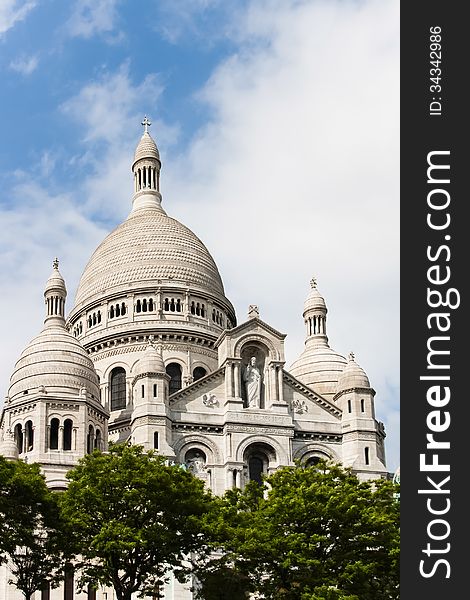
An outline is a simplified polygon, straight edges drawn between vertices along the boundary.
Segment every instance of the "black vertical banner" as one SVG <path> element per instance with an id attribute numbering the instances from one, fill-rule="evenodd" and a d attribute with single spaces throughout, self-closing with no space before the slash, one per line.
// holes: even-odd
<path id="1" fill-rule="evenodd" d="M 467 579 L 469 574 L 467 542 L 470 531 L 469 495 L 467 491 L 470 399 L 470 364 L 466 341 L 470 332 L 468 305 L 469 252 L 470 232 L 467 226 L 470 200 L 467 184 L 469 169 L 469 102 L 466 97 L 468 70 L 467 63 L 470 55 L 468 22 L 464 15 L 465 3 L 429 0 L 421 2 L 401 2 L 401 284 L 401 555 L 401 598 L 405 600 L 470 598 Z"/>

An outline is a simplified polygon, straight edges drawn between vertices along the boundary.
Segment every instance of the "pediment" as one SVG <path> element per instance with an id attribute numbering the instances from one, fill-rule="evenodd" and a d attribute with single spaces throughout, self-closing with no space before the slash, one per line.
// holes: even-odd
<path id="1" fill-rule="evenodd" d="M 187 412 L 191 411 L 212 414 L 220 412 L 224 405 L 225 401 L 225 368 L 222 367 L 173 394 L 169 397 L 170 407 L 171 410 Z"/>
<path id="2" fill-rule="evenodd" d="M 284 399 L 290 404 L 293 415 L 296 420 L 324 420 L 336 422 L 342 418 L 342 411 L 338 406 L 323 397 L 312 389 L 301 382 L 284 369 L 283 373 L 284 393 Z"/>

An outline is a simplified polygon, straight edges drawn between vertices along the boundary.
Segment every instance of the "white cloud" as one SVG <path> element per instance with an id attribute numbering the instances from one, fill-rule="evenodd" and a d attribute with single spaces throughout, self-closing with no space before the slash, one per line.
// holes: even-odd
<path id="1" fill-rule="evenodd" d="M 85 85 L 80 92 L 62 105 L 61 110 L 81 124 L 84 133 L 82 142 L 86 153 L 81 157 L 75 157 L 74 161 L 84 161 L 88 163 L 89 174 L 83 186 L 86 207 L 89 211 L 97 213 L 104 211 L 110 213 L 110 199 L 112 199 L 115 214 L 126 216 L 130 208 L 130 199 L 132 191 L 132 179 L 130 175 L 131 158 L 135 149 L 139 127 L 144 115 L 141 111 L 157 114 L 157 107 L 163 88 L 156 74 L 148 74 L 141 83 L 134 85 L 131 80 L 129 63 L 125 62 L 116 72 L 103 74 L 100 78 Z M 153 122 L 153 127 L 157 132 L 157 140 L 166 144 L 174 141 L 178 134 L 178 130 L 157 120 Z"/>
<path id="2" fill-rule="evenodd" d="M 74 2 L 72 14 L 66 25 L 67 32 L 73 37 L 82 37 L 87 39 L 98 34 L 108 34 L 115 28 L 117 17 L 117 5 L 120 0 L 77 0 Z"/>
<path id="3" fill-rule="evenodd" d="M 393 465 L 398 459 L 398 431 L 396 426 L 398 407 L 399 349 L 399 20 L 396 0 L 361 2 L 252 2 L 250 10 L 235 23 L 240 50 L 218 67 L 198 98 L 211 108 L 212 121 L 197 134 L 185 154 L 172 164 L 164 162 L 165 174 L 162 181 L 165 208 L 192 228 L 207 244 L 220 266 L 228 297 L 236 304 L 239 320 L 244 320 L 249 303 L 259 303 L 262 318 L 289 335 L 286 341 L 288 366 L 303 349 L 302 309 L 311 275 L 315 273 L 329 308 L 329 336 L 332 347 L 344 354 L 353 349 L 377 391 L 377 417 L 394 425 L 388 430 L 387 447 Z"/>
<path id="4" fill-rule="evenodd" d="M 84 154 L 69 160 L 76 165 L 86 165 L 88 173 L 78 187 L 69 187 L 61 193 L 50 191 L 58 185 L 54 177 L 54 167 L 65 158 L 58 150 L 45 150 L 29 170 L 16 170 L 9 179 L 15 183 L 8 189 L 5 185 L 2 191 L 2 205 L 10 208 L 0 209 L 2 232 L 0 243 L 0 271 L 2 275 L 2 289 L 0 317 L 0 327 L 8 343 L 0 346 L 0 378 L 4 394 L 15 362 L 28 341 L 41 330 L 43 319 L 43 288 L 52 268 L 52 260 L 57 256 L 60 260 L 60 268 L 68 287 L 68 309 L 72 309 L 76 286 L 89 256 L 109 231 L 96 222 L 96 214 L 101 212 L 109 220 L 122 220 L 130 212 L 132 181 L 130 173 L 131 160 L 144 107 L 152 114 L 161 91 L 155 75 L 149 75 L 140 83 L 135 85 L 130 81 L 128 64 L 113 73 L 104 73 L 102 77 L 85 85 L 79 92 L 61 107 L 65 114 L 79 122 L 83 131 Z M 48 187 L 33 182 L 38 179 L 47 179 Z M 167 127 L 161 129 L 171 137 L 174 131 Z M 142 98 L 148 98 L 148 105 L 143 106 Z M 65 180 L 60 187 L 65 188 L 67 184 Z"/>
<path id="5" fill-rule="evenodd" d="M 22 57 L 10 62 L 9 67 L 13 70 L 25 76 L 29 75 L 35 71 L 39 63 L 38 57 L 34 55 L 29 57 Z"/>
<path id="6" fill-rule="evenodd" d="M 219 24 L 224 21 L 217 16 L 228 14 L 232 12 L 234 4 L 232 0 L 160 0 L 157 6 L 158 11 L 154 27 L 168 42 L 176 44 L 182 37 L 198 37 L 208 43 L 221 35 L 225 35 L 225 27 L 218 31 L 211 30 L 211 36 L 207 35 L 208 20 L 212 19 Z M 235 6 L 240 10 L 240 3 Z"/>
<path id="7" fill-rule="evenodd" d="M 82 214 L 69 194 L 54 195 L 36 184 L 28 181 L 28 174 L 24 173 L 22 178 L 26 183 L 17 184 L 10 192 L 9 202 L 13 208 L 0 210 L 0 220 L 2 224 L 2 235 L 0 241 L 0 271 L 2 275 L 2 309 L 0 313 L 0 324 L 3 339 L 9 341 L 0 346 L 0 361 L 2 392 L 6 393 L 8 380 L 17 359 L 29 340 L 40 332 L 45 315 L 42 295 L 45 283 L 52 270 L 52 261 L 57 256 L 60 260 L 60 267 L 68 285 L 69 299 L 68 303 L 69 309 L 73 302 L 73 293 L 86 257 L 102 239 L 107 232 Z M 77 256 L 83 257 L 77 262 Z"/>
<path id="8" fill-rule="evenodd" d="M 37 2 L 34 0 L 27 1 L 21 0 L 2 0 L 0 3 L 0 37 L 10 29 L 18 22 L 24 19 L 31 10 L 36 6 Z"/>

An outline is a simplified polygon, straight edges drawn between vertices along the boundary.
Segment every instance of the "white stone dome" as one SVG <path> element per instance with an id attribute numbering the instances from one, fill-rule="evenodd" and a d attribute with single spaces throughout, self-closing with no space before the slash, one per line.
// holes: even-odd
<path id="1" fill-rule="evenodd" d="M 370 388 L 370 382 L 364 370 L 355 362 L 354 355 L 351 353 L 347 364 L 338 379 L 337 390 L 339 392 L 355 388 Z"/>
<path id="2" fill-rule="evenodd" d="M 164 362 L 162 356 L 161 350 L 157 349 L 154 345 L 149 343 L 142 357 L 140 358 L 135 367 L 135 376 L 142 375 L 149 373 L 166 373 Z"/>
<path id="3" fill-rule="evenodd" d="M 311 284 L 311 289 L 304 304 L 304 314 L 308 311 L 314 311 L 319 310 L 327 311 L 326 303 L 323 297 L 318 290 L 315 281 L 315 285 Z"/>
<path id="4" fill-rule="evenodd" d="M 160 160 L 160 155 L 156 143 L 147 131 L 145 131 L 140 140 L 136 148 L 134 156 L 134 164 L 139 160 L 148 158 Z"/>
<path id="5" fill-rule="evenodd" d="M 75 310 L 80 306 L 116 291 L 128 291 L 138 288 L 154 288 L 161 282 L 190 286 L 214 294 L 224 296 L 223 284 L 215 262 L 202 241 L 189 229 L 175 219 L 170 217 L 158 206 L 132 211 L 127 219 L 106 237 L 94 253 L 86 266 L 79 283 L 75 301 Z"/>
<path id="6" fill-rule="evenodd" d="M 332 349 L 324 341 L 317 344 L 314 343 L 308 344 L 300 356 L 290 367 L 289 372 L 300 381 L 324 397 L 331 400 L 334 396 L 336 392 L 338 380 L 341 373 L 344 369 L 346 364 L 346 358 Z"/>
<path id="7" fill-rule="evenodd" d="M 83 387 L 98 400 L 99 396 L 99 380 L 91 360 L 82 346 L 64 327 L 59 324 L 48 326 L 36 337 L 31 341 L 21 355 L 16 364 L 10 380 L 9 395 L 10 401 L 22 398 L 27 394 L 33 394 L 44 389 L 48 393 L 61 395 L 65 392 L 77 394 Z"/>
<path id="8" fill-rule="evenodd" d="M 67 294 L 65 282 L 62 276 L 58 270 L 58 261 L 56 258 L 54 262 L 54 267 L 52 272 L 46 283 L 45 288 L 45 295 L 49 292 L 56 292 L 65 296 Z"/>
<path id="9" fill-rule="evenodd" d="M 11 432 L 12 431 L 7 431 L 4 436 L 3 442 L 0 442 L 0 455 L 9 460 L 17 460 L 19 457 L 19 452 L 17 444 L 14 439 L 14 437 Z"/>

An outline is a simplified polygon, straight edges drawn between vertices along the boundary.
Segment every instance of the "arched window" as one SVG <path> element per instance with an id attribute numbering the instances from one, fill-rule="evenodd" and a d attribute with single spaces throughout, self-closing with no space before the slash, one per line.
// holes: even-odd
<path id="1" fill-rule="evenodd" d="M 370 464 L 369 447 L 365 447 L 364 450 L 364 452 L 365 464 L 368 465 Z"/>
<path id="2" fill-rule="evenodd" d="M 119 317 L 121 314 L 121 309 L 118 303 L 115 308 L 116 312 L 116 317 Z"/>
<path id="3" fill-rule="evenodd" d="M 93 425 L 90 424 L 89 427 L 87 437 L 87 453 L 90 454 L 92 453 L 94 445 L 94 430 Z"/>
<path id="4" fill-rule="evenodd" d="M 200 367 L 196 367 L 193 371 L 193 381 L 195 381 L 205 376 L 207 373 L 206 369 L 203 369 L 205 368 L 198 366 Z"/>
<path id="5" fill-rule="evenodd" d="M 348 403 L 348 412 L 350 413 L 352 412 L 352 408 L 351 401 L 349 398 Z"/>
<path id="6" fill-rule="evenodd" d="M 164 309 L 165 311 L 169 311 L 169 299 L 167 298 L 165 298 L 164 303 Z"/>
<path id="7" fill-rule="evenodd" d="M 115 313 L 114 306 L 111 306 L 109 314 L 111 319 L 115 317 Z"/>
<path id="8" fill-rule="evenodd" d="M 102 449 L 101 438 L 101 432 L 99 428 L 97 428 L 95 434 L 94 444 L 94 448 L 101 450 Z"/>
<path id="9" fill-rule="evenodd" d="M 313 456 L 309 458 L 308 458 L 305 464 L 306 467 L 314 467 L 320 462 L 321 458 L 318 456 Z"/>
<path id="10" fill-rule="evenodd" d="M 14 429 L 14 437 L 18 450 L 20 454 L 23 452 L 23 433 L 22 426 L 21 424 L 17 424 Z"/>
<path id="11" fill-rule="evenodd" d="M 159 445 L 159 436 L 157 431 L 155 431 L 154 434 L 153 445 L 154 449 L 158 449 Z"/>
<path id="12" fill-rule="evenodd" d="M 127 304 L 123 303 L 121 305 L 121 315 L 125 315 L 127 311 L 126 305 Z"/>
<path id="13" fill-rule="evenodd" d="M 248 462 L 249 479 L 256 482 L 261 486 L 263 482 L 262 476 L 264 472 L 264 462 L 263 458 L 259 455 L 251 455 Z"/>
<path id="14" fill-rule="evenodd" d="M 63 449 L 64 451 L 68 451 L 72 450 L 72 437 L 73 423 L 71 419 L 66 419 L 64 422 L 64 430 Z"/>
<path id="15" fill-rule="evenodd" d="M 180 365 L 176 363 L 171 363 L 166 366 L 166 372 L 171 378 L 169 385 L 169 391 L 170 395 L 181 389 L 182 385 L 182 370 Z"/>
<path id="16" fill-rule="evenodd" d="M 110 391 L 111 389 L 110 407 L 111 411 L 123 409 L 126 407 L 126 373 L 124 369 L 120 367 L 117 367 L 112 370 L 110 377 Z"/>
<path id="17" fill-rule="evenodd" d="M 147 312 L 147 300 L 145 299 L 143 299 L 142 304 L 142 312 Z"/>
<path id="18" fill-rule="evenodd" d="M 53 418 L 50 423 L 49 449 L 53 450 L 57 450 L 59 446 L 59 418 Z"/>
<path id="19" fill-rule="evenodd" d="M 361 399 L 361 412 L 365 412 L 365 406 L 364 399 Z"/>
<path id="20" fill-rule="evenodd" d="M 154 303 L 152 298 L 150 298 L 148 302 L 148 309 L 151 313 L 154 309 Z"/>
<path id="21" fill-rule="evenodd" d="M 141 301 L 139 298 L 136 303 L 136 312 L 139 313 L 140 313 L 142 309 L 141 305 Z"/>
<path id="22" fill-rule="evenodd" d="M 267 475 L 270 464 L 276 463 L 276 455 L 274 449 L 269 444 L 262 442 L 257 442 L 252 444 L 245 450 L 244 457 L 244 461 L 247 468 L 247 473 L 249 481 L 254 481 L 261 485 L 263 482 L 263 475 Z"/>
<path id="23" fill-rule="evenodd" d="M 176 301 L 176 311 L 178 312 L 182 312 L 182 306 L 181 301 L 182 300 L 178 299 Z"/>
<path id="24" fill-rule="evenodd" d="M 191 303 L 190 311 L 192 315 L 196 314 L 195 304 L 193 300 Z"/>
<path id="25" fill-rule="evenodd" d="M 26 451 L 28 452 L 32 450 L 33 450 L 34 442 L 34 435 L 33 424 L 31 420 L 27 420 L 25 427 L 26 445 Z"/>

